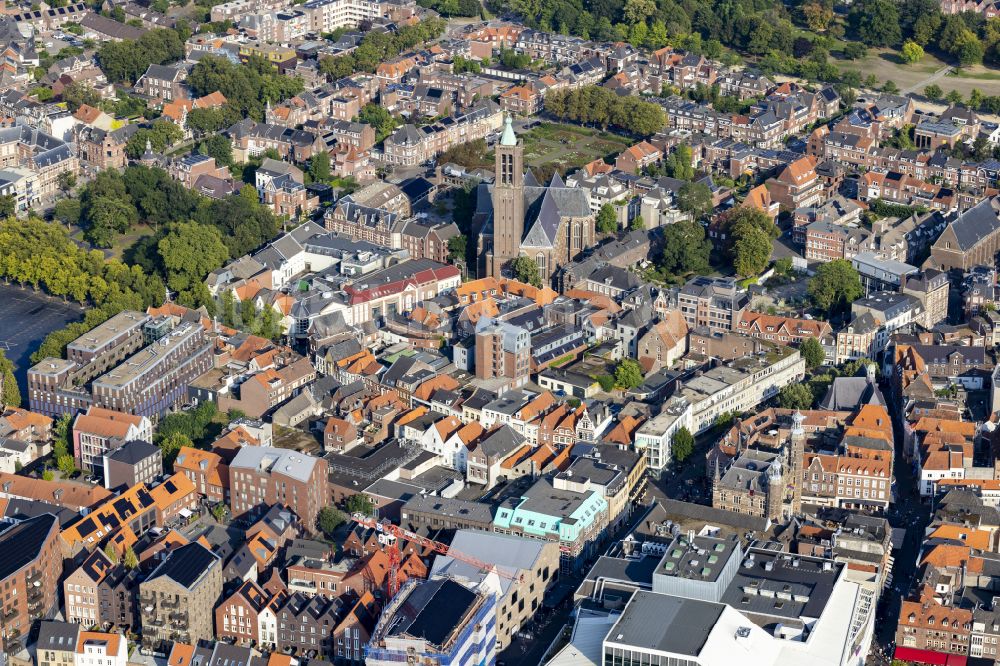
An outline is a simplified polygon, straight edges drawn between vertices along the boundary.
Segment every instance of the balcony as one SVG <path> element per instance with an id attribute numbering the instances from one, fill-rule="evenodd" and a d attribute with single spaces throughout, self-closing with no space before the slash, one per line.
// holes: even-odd
<path id="1" fill-rule="evenodd" d="M 32 585 L 37 582 L 40 582 L 42 577 L 42 570 L 36 570 L 28 575 L 26 578 L 28 584 Z"/>
<path id="2" fill-rule="evenodd" d="M 178 609 L 180 606 L 180 601 L 176 600 L 162 599 L 159 605 L 164 608 L 171 609 Z"/>

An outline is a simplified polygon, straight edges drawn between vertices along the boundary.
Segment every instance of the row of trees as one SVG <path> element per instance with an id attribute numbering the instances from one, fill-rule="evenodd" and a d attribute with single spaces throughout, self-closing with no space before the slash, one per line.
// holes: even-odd
<path id="1" fill-rule="evenodd" d="M 320 71 L 336 79 L 346 77 L 358 72 L 374 72 L 379 64 L 391 60 L 400 54 L 414 47 L 439 37 L 445 31 L 446 23 L 443 19 L 433 18 L 424 20 L 414 25 L 401 27 L 395 34 L 377 31 L 369 31 L 355 50 L 350 54 L 339 56 L 326 56 L 320 59 Z"/>
<path id="2" fill-rule="evenodd" d="M 97 310 L 105 306 L 140 309 L 162 303 L 164 288 L 158 276 L 146 274 L 140 267 L 128 266 L 117 260 L 105 261 L 102 251 L 84 251 L 72 241 L 64 229 L 35 218 L 20 220 L 10 218 L 0 221 L 0 278 L 41 289 L 52 295 L 74 300 L 82 304 L 89 303 Z"/>
<path id="3" fill-rule="evenodd" d="M 621 97 L 606 88 L 595 86 L 587 86 L 579 89 L 553 91 L 547 94 L 544 102 L 546 111 L 557 118 L 592 125 L 597 125 L 605 129 L 611 126 L 638 136 L 649 136 L 662 129 L 666 121 L 665 113 L 659 105 L 645 101 L 636 96 Z"/>

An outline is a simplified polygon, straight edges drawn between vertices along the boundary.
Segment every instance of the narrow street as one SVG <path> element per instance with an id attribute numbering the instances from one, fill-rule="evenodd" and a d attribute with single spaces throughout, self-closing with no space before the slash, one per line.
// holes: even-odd
<path id="1" fill-rule="evenodd" d="M 588 561 L 579 571 L 569 575 L 562 575 L 549 593 L 568 589 L 568 594 L 565 599 L 556 609 L 544 610 L 530 623 L 521 629 L 530 632 L 530 636 L 516 637 L 506 649 L 497 655 L 497 666 L 535 666 L 541 663 L 546 652 L 560 633 L 567 628 L 572 628 L 570 615 L 574 607 L 572 595 L 592 566 L 594 561 Z M 606 539 L 606 547 L 600 552 L 603 556 L 610 547 L 634 529 L 650 508 L 650 504 L 640 504 L 635 507 L 631 518 Z M 651 482 L 647 487 L 652 488 Z"/>
<path id="2" fill-rule="evenodd" d="M 891 583 L 883 592 L 876 620 L 876 632 L 871 654 L 868 660 L 868 664 L 889 664 L 894 647 L 895 631 L 903 596 L 911 589 L 917 570 L 917 562 L 926 528 L 930 520 L 930 506 L 921 501 L 913 471 L 903 454 L 903 438 L 899 418 L 893 418 L 895 438 L 894 470 L 893 474 L 896 488 L 895 502 L 887 516 L 892 526 L 906 529 L 905 540 L 900 549 L 895 551 Z"/>

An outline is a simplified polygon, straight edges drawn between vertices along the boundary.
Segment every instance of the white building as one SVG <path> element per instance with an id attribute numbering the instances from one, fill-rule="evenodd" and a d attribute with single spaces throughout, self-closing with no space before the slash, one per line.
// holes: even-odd
<path id="1" fill-rule="evenodd" d="M 658 474 L 670 463 L 672 440 L 677 431 L 683 427 L 692 430 L 692 405 L 682 398 L 678 398 L 665 405 L 661 413 L 642 424 L 635 434 L 635 447 L 638 452 L 645 452 L 647 459 L 647 469 L 653 474 Z"/>
<path id="2" fill-rule="evenodd" d="M 741 561 L 732 573 L 717 556 L 718 565 L 685 546 L 682 535 L 680 546 L 670 546 L 656 570 L 675 581 L 669 585 L 670 593 L 639 590 L 634 593 L 622 613 L 604 639 L 602 647 L 603 664 L 630 663 L 700 666 L 863 666 L 870 647 L 874 625 L 875 594 L 872 586 L 849 580 L 845 563 L 762 550 L 734 554 Z M 718 601 L 710 599 L 709 590 L 721 591 Z M 658 589 L 654 574 L 653 588 Z"/>
<path id="3" fill-rule="evenodd" d="M 74 666 L 127 666 L 128 658 L 126 638 L 120 634 L 84 631 L 80 631 L 74 656 Z"/>
<path id="4" fill-rule="evenodd" d="M 691 404 L 690 431 L 695 434 L 700 433 L 711 427 L 719 416 L 750 411 L 777 394 L 782 387 L 801 381 L 805 374 L 805 361 L 797 350 L 790 347 L 775 346 L 754 356 L 739 359 L 728 365 L 716 367 L 684 383 L 675 394 Z"/>

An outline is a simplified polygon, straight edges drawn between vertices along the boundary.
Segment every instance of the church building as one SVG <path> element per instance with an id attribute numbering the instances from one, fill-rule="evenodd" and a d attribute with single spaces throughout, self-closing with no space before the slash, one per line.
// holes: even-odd
<path id="1" fill-rule="evenodd" d="M 548 284 L 559 266 L 570 262 L 595 241 L 595 222 L 586 192 L 579 188 L 567 187 L 557 172 L 547 186 L 540 185 L 530 171 L 525 172 L 523 162 L 523 144 L 516 136 L 508 115 L 502 135 L 495 149 L 495 181 L 493 185 L 483 184 L 479 186 L 475 221 L 481 230 L 479 239 L 480 275 L 500 277 L 512 261 L 521 256 L 528 256 L 537 264 L 543 284 Z"/>

